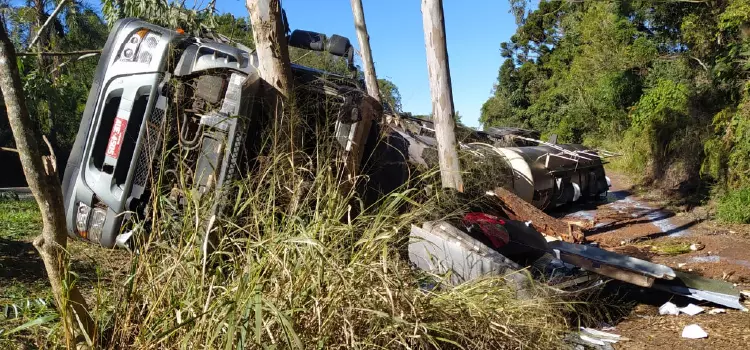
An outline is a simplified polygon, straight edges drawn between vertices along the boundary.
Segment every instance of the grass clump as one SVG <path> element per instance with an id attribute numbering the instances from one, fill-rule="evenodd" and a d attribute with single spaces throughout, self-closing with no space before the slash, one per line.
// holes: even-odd
<path id="1" fill-rule="evenodd" d="M 750 224 L 750 202 L 750 187 L 745 187 L 740 189 L 731 191 L 722 197 L 718 202 L 716 215 L 719 220 L 729 223 Z"/>
<path id="2" fill-rule="evenodd" d="M 653 246 L 651 248 L 652 251 L 659 255 L 672 256 L 679 255 L 691 252 L 690 243 L 680 242 L 666 242 L 664 243 L 657 243 Z"/>

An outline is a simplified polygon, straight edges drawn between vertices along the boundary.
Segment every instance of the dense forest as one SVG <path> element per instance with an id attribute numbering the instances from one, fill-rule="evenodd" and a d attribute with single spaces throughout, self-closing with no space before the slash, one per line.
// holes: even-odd
<path id="1" fill-rule="evenodd" d="M 493 95 L 482 107 L 481 121 L 485 126 L 504 125 L 538 129 L 547 135 L 556 134 L 563 142 L 581 142 L 624 154 L 614 165 L 631 174 L 642 176 L 643 181 L 684 196 L 702 192 L 720 199 L 719 216 L 727 220 L 750 222 L 750 218 L 745 209 L 750 203 L 750 85 L 748 80 L 750 64 L 750 0 L 662 1 L 541 1 L 535 10 L 527 10 L 525 0 L 510 1 L 519 26 L 510 41 L 501 43 L 501 54 L 505 59 L 500 68 Z"/>

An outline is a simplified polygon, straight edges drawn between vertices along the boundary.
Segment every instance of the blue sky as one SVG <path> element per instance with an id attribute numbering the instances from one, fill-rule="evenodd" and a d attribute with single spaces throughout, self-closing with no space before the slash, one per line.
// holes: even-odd
<path id="1" fill-rule="evenodd" d="M 506 0 L 478 0 L 472 1 L 444 0 L 444 8 L 449 56 L 455 108 L 462 115 L 464 124 L 477 127 L 481 107 L 490 95 L 502 59 L 499 52 L 500 43 L 509 39 L 516 27 L 513 16 L 508 12 L 510 3 Z M 431 114 L 431 105 L 421 13 L 419 0 L 362 0 L 378 78 L 387 78 L 394 82 L 400 90 L 404 110 L 416 114 Z M 283 0 L 282 4 L 287 14 L 291 29 L 303 29 L 346 36 L 358 47 L 349 0 Z M 229 12 L 237 16 L 248 17 L 244 0 L 218 0 L 217 9 L 222 12 Z"/>

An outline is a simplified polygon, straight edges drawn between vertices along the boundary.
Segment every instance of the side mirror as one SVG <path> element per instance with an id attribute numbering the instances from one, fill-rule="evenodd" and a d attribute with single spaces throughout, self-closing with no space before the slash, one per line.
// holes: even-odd
<path id="1" fill-rule="evenodd" d="M 294 30 L 289 37 L 289 45 L 295 47 L 315 51 L 323 51 L 328 52 L 333 55 L 346 58 L 349 65 L 350 69 L 354 69 L 353 60 L 353 46 L 348 38 L 334 34 L 329 38 L 324 34 L 316 32 L 301 30 Z"/>

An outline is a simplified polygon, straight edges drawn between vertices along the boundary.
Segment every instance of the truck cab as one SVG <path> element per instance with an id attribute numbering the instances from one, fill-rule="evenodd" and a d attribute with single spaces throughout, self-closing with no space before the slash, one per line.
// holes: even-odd
<path id="1" fill-rule="evenodd" d="M 266 83 L 259 77 L 257 56 L 248 48 L 167 29 L 136 19 L 121 19 L 114 25 L 100 58 L 76 139 L 67 164 L 62 182 L 69 236 L 106 247 L 127 246 L 132 234 L 130 226 L 135 219 L 147 219 L 150 195 L 169 187 L 169 182 L 187 178 L 193 195 L 209 194 L 220 199 L 227 184 L 246 175 L 242 161 L 253 157 L 251 150 L 259 123 L 267 119 L 259 94 Z M 332 121 L 338 143 L 346 150 L 351 147 L 351 137 L 362 115 L 377 111 L 377 102 L 365 93 L 357 77 L 336 76 L 307 67 L 292 65 L 295 83 L 302 83 L 303 93 L 312 94 L 313 100 L 332 99 L 339 105 L 338 117 Z M 348 39 L 335 35 L 330 38 L 315 32 L 294 31 L 289 38 L 290 44 L 307 49 L 331 52 L 351 61 L 353 51 Z M 207 217 L 221 214 L 223 204 L 216 202 Z M 156 177 L 160 179 L 158 188 L 153 184 Z"/>

